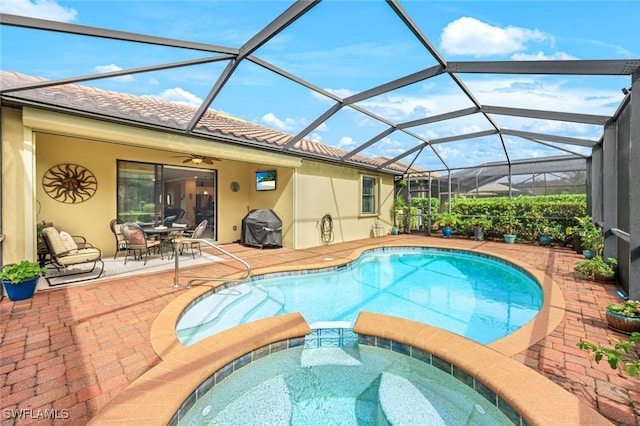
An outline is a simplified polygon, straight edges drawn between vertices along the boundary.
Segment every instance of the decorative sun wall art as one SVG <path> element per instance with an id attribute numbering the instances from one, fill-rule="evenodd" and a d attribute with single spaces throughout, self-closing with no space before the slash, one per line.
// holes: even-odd
<path id="1" fill-rule="evenodd" d="M 82 166 L 74 164 L 60 164 L 52 167 L 44 174 L 42 184 L 45 191 L 50 197 L 59 202 L 70 204 L 81 203 L 91 198 L 95 193 L 97 189 L 97 180 L 91 171 Z"/>

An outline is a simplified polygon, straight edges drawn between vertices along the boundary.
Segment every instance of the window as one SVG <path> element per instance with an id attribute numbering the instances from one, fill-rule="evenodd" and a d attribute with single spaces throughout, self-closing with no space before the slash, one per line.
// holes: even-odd
<path id="1" fill-rule="evenodd" d="M 118 219 L 124 222 L 134 222 L 155 223 L 161 210 L 161 206 L 159 202 L 161 188 L 156 185 L 156 182 L 161 182 L 162 170 L 160 166 L 148 163 L 133 162 L 118 160 L 117 195 L 117 207 Z"/>
<path id="2" fill-rule="evenodd" d="M 363 176 L 362 179 L 362 192 L 361 214 L 377 214 L 376 198 L 376 194 L 377 188 L 376 181 L 377 179 L 373 177 Z"/>

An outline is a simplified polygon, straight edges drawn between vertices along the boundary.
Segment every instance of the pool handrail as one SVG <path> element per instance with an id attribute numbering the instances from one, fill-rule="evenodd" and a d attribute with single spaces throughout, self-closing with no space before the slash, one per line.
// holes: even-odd
<path id="1" fill-rule="evenodd" d="M 227 278 L 205 277 L 188 277 L 191 278 L 186 284 L 186 288 L 190 288 L 192 283 L 198 281 L 204 282 L 209 281 L 241 282 L 251 277 L 251 267 L 247 262 L 206 239 L 195 238 L 197 239 L 189 238 L 184 238 L 182 242 L 196 242 L 203 243 L 215 249 L 241 263 L 247 268 L 247 275 L 241 278 L 233 278 L 225 277 Z M 174 281 L 173 288 L 180 288 L 179 277 L 179 245 L 175 245 L 174 250 L 175 267 L 174 274 Z"/>

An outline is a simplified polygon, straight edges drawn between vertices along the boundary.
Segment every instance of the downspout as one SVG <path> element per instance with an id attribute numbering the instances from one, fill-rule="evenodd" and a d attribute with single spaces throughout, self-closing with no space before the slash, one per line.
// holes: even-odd
<path id="1" fill-rule="evenodd" d="M 431 236 L 432 216 L 431 202 L 432 194 L 432 175 L 430 171 L 429 170 L 428 179 L 428 220 L 427 222 L 428 226 L 427 231 L 427 235 Z"/>
<path id="2" fill-rule="evenodd" d="M 409 220 L 407 226 L 406 232 L 411 235 L 411 225 L 413 217 L 412 214 L 412 207 L 411 186 L 411 181 L 410 174 L 407 174 L 407 187 L 408 209 L 408 216 Z"/>
<path id="3" fill-rule="evenodd" d="M 448 170 L 448 212 L 451 213 L 451 205 L 452 193 L 451 195 L 452 187 L 452 183 L 451 172 L 452 171 Z"/>

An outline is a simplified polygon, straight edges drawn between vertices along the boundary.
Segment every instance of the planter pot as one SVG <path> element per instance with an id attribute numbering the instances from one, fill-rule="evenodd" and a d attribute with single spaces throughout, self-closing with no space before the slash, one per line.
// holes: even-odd
<path id="1" fill-rule="evenodd" d="M 598 282 L 605 283 L 614 283 L 615 281 L 615 275 L 605 275 L 598 273 L 594 273 L 593 280 Z"/>
<path id="2" fill-rule="evenodd" d="M 540 246 L 547 246 L 551 244 L 551 236 L 548 234 L 540 234 L 538 238 Z"/>
<path id="3" fill-rule="evenodd" d="M 640 332 L 640 317 L 631 317 L 625 316 L 619 313 L 606 309 L 605 312 L 607 322 L 610 328 L 611 328 L 622 333 L 629 334 L 633 332 Z"/>
<path id="4" fill-rule="evenodd" d="M 14 301 L 24 300 L 33 297 L 40 276 L 36 276 L 36 277 L 23 281 L 19 284 L 12 284 L 8 281 L 3 281 L 2 283 L 8 296 L 9 300 Z"/>
<path id="5" fill-rule="evenodd" d="M 579 234 L 574 234 L 572 237 L 572 245 L 574 248 L 577 254 L 583 254 L 582 243 L 582 238 Z"/>
<path id="6" fill-rule="evenodd" d="M 582 253 L 584 257 L 584 258 L 588 259 L 592 259 L 594 256 L 593 252 L 590 250 L 583 250 Z"/>
<path id="7" fill-rule="evenodd" d="M 474 238 L 479 241 L 482 241 L 484 238 L 484 231 L 483 227 L 475 227 L 474 230 Z"/>
<path id="8" fill-rule="evenodd" d="M 391 229 L 392 236 L 393 235 L 398 235 L 399 233 L 399 229 L 395 227 Z"/>
<path id="9" fill-rule="evenodd" d="M 444 227 L 442 231 L 444 237 L 446 238 L 450 238 L 452 234 L 452 229 L 449 227 Z"/>
<path id="10" fill-rule="evenodd" d="M 514 244 L 514 243 L 516 239 L 516 235 L 510 234 L 503 234 L 504 241 L 509 244 Z"/>

